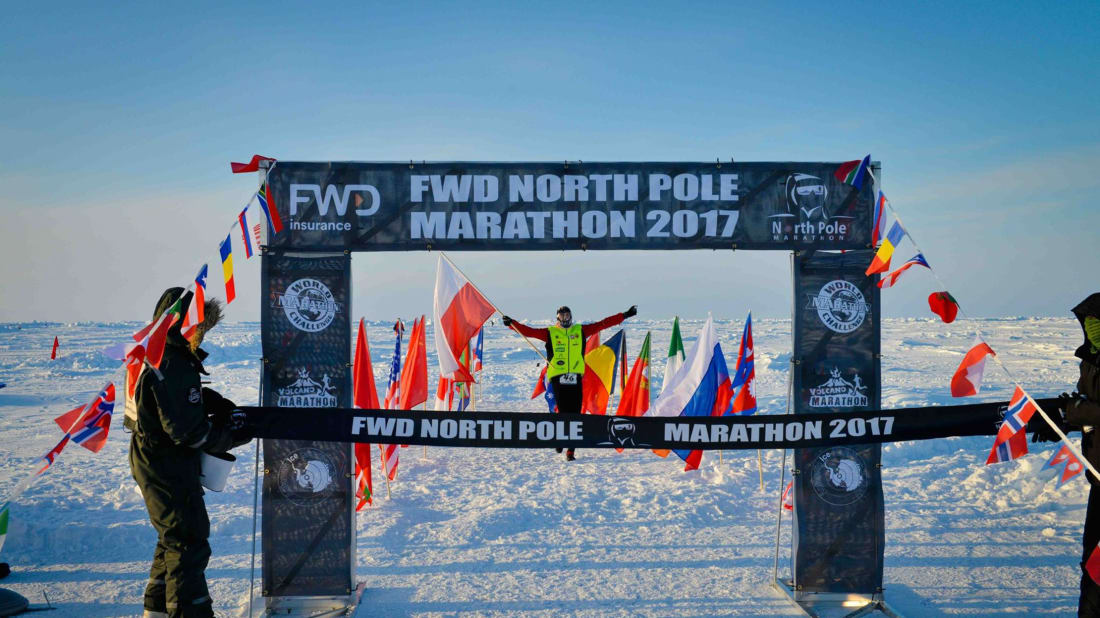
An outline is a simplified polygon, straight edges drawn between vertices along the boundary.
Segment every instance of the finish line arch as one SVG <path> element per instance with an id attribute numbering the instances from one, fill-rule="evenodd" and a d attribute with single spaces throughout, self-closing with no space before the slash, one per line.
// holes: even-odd
<path id="1" fill-rule="evenodd" d="M 816 162 L 407 162 L 281 162 L 259 172 L 269 207 L 284 226 L 262 249 L 262 343 L 261 404 L 281 408 L 348 408 L 351 404 L 351 253 L 361 251 L 768 250 L 793 252 L 794 290 L 791 406 L 794 413 L 871 411 L 880 409 L 880 304 L 875 279 L 862 275 L 870 256 L 875 185 L 870 181 L 857 188 L 836 178 L 840 163 Z M 349 443 L 288 439 L 264 439 L 262 590 L 268 609 L 311 612 L 354 602 L 355 553 L 352 457 Z M 879 444 L 797 449 L 795 529 L 792 546 L 794 585 L 799 595 L 860 595 L 881 600 L 884 523 Z M 845 460 L 844 473 L 860 484 L 859 492 L 833 491 L 827 480 Z M 302 386 L 324 380 L 321 392 Z"/>

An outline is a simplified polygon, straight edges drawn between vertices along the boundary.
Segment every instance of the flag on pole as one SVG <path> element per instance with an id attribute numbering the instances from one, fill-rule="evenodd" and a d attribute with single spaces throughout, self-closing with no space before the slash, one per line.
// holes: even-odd
<path id="1" fill-rule="evenodd" d="M 547 365 L 543 364 L 542 368 L 533 392 L 530 397 L 530 399 L 534 399 L 544 392 L 546 389 L 546 383 Z"/>
<path id="2" fill-rule="evenodd" d="M 458 362 L 462 351 L 495 310 L 486 298 L 447 260 L 440 256 L 438 260 L 434 299 L 434 317 L 435 340 L 441 375 L 462 382 L 477 382 L 468 370 Z"/>
<path id="3" fill-rule="evenodd" d="M 684 364 L 673 377 L 667 389 L 663 390 L 654 403 L 651 415 L 664 417 L 683 416 L 703 416 L 720 415 L 726 410 L 732 395 L 730 377 L 712 319 L 708 317 Z M 674 450 L 685 462 L 685 471 L 697 469 L 701 461 L 702 450 Z"/>
<path id="4" fill-rule="evenodd" d="M 224 283 L 225 283 L 226 305 L 230 304 L 235 298 L 235 288 L 233 276 L 233 262 L 232 255 L 231 236 L 227 235 L 225 241 L 220 244 L 219 250 L 222 263 Z"/>
<path id="5" fill-rule="evenodd" d="M 616 413 L 619 416 L 643 416 L 648 412 L 650 405 L 650 335 L 648 331 L 641 349 L 636 359 L 621 395 Z"/>
<path id="6" fill-rule="evenodd" d="M 984 372 L 985 356 L 990 355 L 996 355 L 990 346 L 981 339 L 977 334 L 971 349 L 967 352 L 953 376 L 950 384 L 951 396 L 956 397 L 963 397 L 976 395 L 980 390 Z"/>
<path id="7" fill-rule="evenodd" d="M 922 253 L 918 253 L 907 261 L 901 266 L 884 277 L 879 280 L 877 284 L 879 288 L 888 288 L 894 285 L 903 272 L 913 266 L 918 265 L 931 269 Z"/>
<path id="8" fill-rule="evenodd" d="M 208 265 L 204 264 L 196 276 L 194 283 L 194 288 L 193 297 L 189 307 L 181 325 L 181 334 L 186 339 L 190 339 L 192 335 L 205 318 L 204 313 L 206 282 L 208 275 Z"/>
<path id="9" fill-rule="evenodd" d="M 954 321 L 957 315 L 959 309 L 959 305 L 952 295 L 946 291 L 932 293 L 928 298 L 929 306 L 932 312 L 939 316 L 944 323 L 950 323 Z"/>
<path id="10" fill-rule="evenodd" d="M 678 316 L 675 316 L 674 322 L 665 370 L 661 388 L 661 393 L 663 393 L 666 387 L 684 362 L 685 354 L 680 329 Z"/>
<path id="11" fill-rule="evenodd" d="M 754 350 L 750 312 L 746 321 L 741 340 L 735 374 L 731 383 L 731 389 L 741 388 L 733 399 L 728 413 L 739 415 L 753 415 L 757 410 L 754 358 Z"/>
<path id="12" fill-rule="evenodd" d="M 422 316 L 414 322 L 404 365 L 401 372 L 397 410 L 410 410 L 427 400 L 427 389 L 428 377 L 425 340 L 425 318 Z"/>
<path id="13" fill-rule="evenodd" d="M 585 353 L 585 371 L 582 378 L 582 388 L 583 400 L 582 410 L 590 414 L 606 414 L 608 404 L 615 385 L 624 332 L 620 330 L 602 344 L 597 343 L 592 350 Z"/>
<path id="14" fill-rule="evenodd" d="M 260 161 L 275 161 L 275 158 L 265 157 L 257 154 L 252 156 L 251 160 L 247 163 L 230 162 L 232 173 L 237 173 L 258 172 Z"/>
<path id="15" fill-rule="evenodd" d="M 259 189 L 256 195 L 259 204 L 266 217 L 271 228 L 274 234 L 280 233 L 283 229 L 283 225 L 276 206 L 273 201 L 270 201 L 269 194 L 269 186 L 266 181 Z"/>
<path id="16" fill-rule="evenodd" d="M 478 329 L 476 341 L 475 345 L 473 347 L 473 366 L 472 371 L 474 374 L 483 370 L 483 337 L 484 327 Z"/>
<path id="17" fill-rule="evenodd" d="M 855 160 L 842 163 L 837 169 L 834 174 L 837 180 L 851 185 L 857 190 L 861 188 L 868 170 L 870 161 L 870 156 L 869 154 L 861 160 Z"/>
<path id="18" fill-rule="evenodd" d="M 7 532 L 9 521 L 9 504 L 5 503 L 0 509 L 0 550 L 3 547 Z"/>
<path id="19" fill-rule="evenodd" d="M 52 346 L 51 353 L 51 360 L 55 360 L 57 358 L 57 354 L 59 347 L 59 341 L 57 336 L 55 336 Z"/>
<path id="20" fill-rule="evenodd" d="M 438 382 L 436 394 L 435 411 L 449 411 L 451 406 L 451 401 L 453 397 L 452 381 L 441 376 Z"/>
<path id="21" fill-rule="evenodd" d="M 365 321 L 362 317 L 359 324 L 353 367 L 353 405 L 358 408 L 369 409 L 379 409 L 378 395 L 374 377 L 365 325 Z M 355 464 L 356 496 L 359 500 L 355 511 L 361 510 L 365 504 L 372 503 L 373 492 L 370 453 L 370 443 L 355 443 L 354 450 Z"/>
<path id="22" fill-rule="evenodd" d="M 882 242 L 871 263 L 866 270 L 864 274 L 869 275 L 885 271 L 889 269 L 891 258 L 897 246 L 906 234 L 899 222 L 895 221 L 890 228 L 885 238 Z"/>
<path id="23" fill-rule="evenodd" d="M 1085 469 L 1083 465 L 1074 454 L 1068 445 L 1063 441 L 1048 461 L 1044 464 L 1043 469 L 1050 468 L 1057 469 L 1061 467 L 1058 477 L 1058 487 L 1081 473 Z M 1090 555 L 1090 562 L 1092 558 Z"/>
<path id="24" fill-rule="evenodd" d="M 999 428 L 992 448 L 986 462 L 987 465 L 1011 461 L 1028 453 L 1026 435 L 1026 431 L 1022 431 L 1036 410 L 1036 407 L 1031 399 L 1018 385 L 1005 413 L 1004 419 Z"/>
<path id="25" fill-rule="evenodd" d="M 245 251 L 246 259 L 250 259 L 253 255 L 253 251 L 250 236 L 250 232 L 247 220 L 247 212 L 249 208 L 247 204 L 238 215 L 238 221 L 242 234 L 242 240 Z"/>
<path id="26" fill-rule="evenodd" d="M 98 453 L 102 449 L 106 442 L 110 428 L 115 399 L 115 388 L 113 383 L 108 383 L 92 402 L 87 405 L 76 408 L 56 418 L 55 421 L 70 438 L 72 442 L 80 445 L 94 453 Z"/>
<path id="27" fill-rule="evenodd" d="M 879 191 L 875 209 L 872 230 L 872 247 L 877 247 L 884 228 L 885 220 L 885 211 L 886 199 L 883 192 Z"/>
<path id="28" fill-rule="evenodd" d="M 793 481 L 789 481 L 782 495 L 782 507 L 786 510 L 793 511 L 794 506 L 794 502 Z"/>
<path id="29" fill-rule="evenodd" d="M 391 363 L 388 385 L 383 404 L 383 409 L 396 409 L 399 397 L 399 391 L 401 371 L 401 343 L 404 330 L 404 326 L 399 318 L 393 328 L 395 335 L 395 345 L 394 354 Z"/>

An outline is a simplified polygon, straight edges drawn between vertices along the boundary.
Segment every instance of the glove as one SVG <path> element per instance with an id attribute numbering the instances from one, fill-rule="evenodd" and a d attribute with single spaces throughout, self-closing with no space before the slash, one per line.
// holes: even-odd
<path id="1" fill-rule="evenodd" d="M 637 315 L 637 305 L 632 305 L 629 309 L 623 312 L 624 318 L 630 318 Z"/>
<path id="2" fill-rule="evenodd" d="M 510 328 L 513 322 L 513 319 L 506 315 L 502 317 L 502 322 L 504 326 Z"/>
<path id="3" fill-rule="evenodd" d="M 1028 423 L 1027 430 L 1032 432 L 1032 442 L 1056 442 L 1062 439 L 1047 422 L 1040 415 L 1036 414 L 1032 418 Z M 1064 411 L 1071 398 L 1068 394 L 1062 393 L 1059 397 L 1059 402 L 1056 408 L 1047 410 L 1047 413 L 1063 432 L 1067 429 L 1063 416 Z"/>

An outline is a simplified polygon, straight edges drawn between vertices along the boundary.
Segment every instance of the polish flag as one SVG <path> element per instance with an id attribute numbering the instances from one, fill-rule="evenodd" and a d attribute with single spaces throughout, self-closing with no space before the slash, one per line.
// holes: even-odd
<path id="1" fill-rule="evenodd" d="M 470 373 L 459 361 L 462 352 L 471 339 L 495 311 L 493 306 L 451 263 L 440 256 L 437 267 L 437 275 L 434 296 L 434 317 L 435 340 L 441 376 L 463 382 L 477 382 Z"/>
<path id="2" fill-rule="evenodd" d="M 976 335 L 974 345 L 966 354 L 951 380 L 950 388 L 952 397 L 963 397 L 976 395 L 980 391 L 984 370 L 986 355 L 996 355 L 990 346 L 980 339 L 980 335 Z"/>

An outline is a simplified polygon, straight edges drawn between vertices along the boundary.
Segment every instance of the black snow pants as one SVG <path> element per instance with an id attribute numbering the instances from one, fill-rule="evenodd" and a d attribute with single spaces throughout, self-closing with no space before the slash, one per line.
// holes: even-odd
<path id="1" fill-rule="evenodd" d="M 560 376 L 555 376 L 551 381 L 559 414 L 581 414 L 582 400 L 582 388 L 580 376 L 578 376 L 577 383 L 573 384 L 562 384 L 559 380 Z M 569 454 L 575 454 L 574 449 L 567 449 Z"/>

